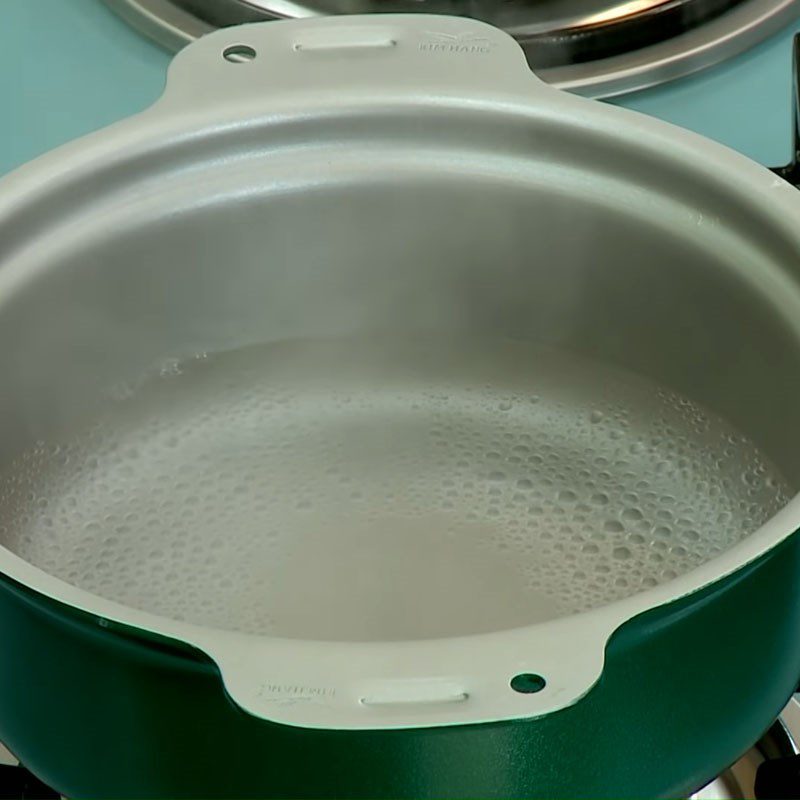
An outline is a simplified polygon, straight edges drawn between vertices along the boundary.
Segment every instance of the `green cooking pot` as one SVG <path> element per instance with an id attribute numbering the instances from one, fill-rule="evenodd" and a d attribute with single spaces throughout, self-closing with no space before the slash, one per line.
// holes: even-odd
<path id="1" fill-rule="evenodd" d="M 438 596 L 424 577 L 434 557 L 418 549 L 402 592 L 378 582 L 359 595 L 372 556 L 322 530 L 293 563 L 272 570 L 285 578 L 285 619 L 265 632 L 192 613 L 163 611 L 185 583 L 181 573 L 158 601 L 129 587 L 107 585 L 68 565 L 93 554 L 66 550 L 57 531 L 71 522 L 55 514 L 27 539 L 35 496 L 17 490 L 55 442 L 113 401 L 124 403 L 153 363 L 169 371 L 187 354 L 216 353 L 256 343 L 434 334 L 460 355 L 446 361 L 492 368 L 474 343 L 492 336 L 577 354 L 685 394 L 748 438 L 791 492 L 800 480 L 800 458 L 793 437 L 800 373 L 800 197 L 771 172 L 708 140 L 637 114 L 564 94 L 537 81 L 513 39 L 483 23 L 450 17 L 385 15 L 266 23 L 219 31 L 177 55 L 163 99 L 144 113 L 40 158 L 0 182 L 0 368 L 0 424 L 7 478 L 0 493 L 0 616 L 4 646 L 0 667 L 0 738 L 36 775 L 67 797 L 676 797 L 692 792 L 731 763 L 767 729 L 794 690 L 800 670 L 799 501 L 785 492 L 743 534 L 724 539 L 727 517 L 699 533 L 701 541 L 726 541 L 691 563 L 673 547 L 677 568 L 642 584 L 635 569 L 593 582 L 593 600 L 566 613 L 534 595 L 503 595 L 505 572 L 483 583 L 444 572 Z M 134 548 L 153 521 L 126 526 L 144 586 L 164 555 Z M 113 460 L 86 483 L 92 493 L 119 467 Z M 331 571 L 340 576 L 329 596 L 321 588 Z M 691 417 L 703 451 L 703 415 Z M 214 596 L 235 595 L 235 586 L 220 584 Z M 347 573 L 349 554 L 365 559 Z M 185 573 L 201 568 L 189 553 Z"/>

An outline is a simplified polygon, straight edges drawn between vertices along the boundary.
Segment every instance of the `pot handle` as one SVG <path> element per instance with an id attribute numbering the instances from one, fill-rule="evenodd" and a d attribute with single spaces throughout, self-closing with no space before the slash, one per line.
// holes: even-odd
<path id="1" fill-rule="evenodd" d="M 157 106 L 178 107 L 214 115 L 222 108 L 247 102 L 247 115 L 251 118 L 261 110 L 274 110 L 301 102 L 307 107 L 311 95 L 316 106 L 344 108 L 361 100 L 375 104 L 376 96 L 394 101 L 407 97 L 417 103 L 421 100 L 443 102 L 455 95 L 472 102 L 490 99 L 494 105 L 512 97 L 530 102 L 533 93 L 546 92 L 549 98 L 565 95 L 543 83 L 531 72 L 521 48 L 511 36 L 489 24 L 466 18 L 423 14 L 373 14 L 265 22 L 226 28 L 204 37 L 182 50 L 174 59 L 169 71 L 167 92 Z"/>
<path id="2" fill-rule="evenodd" d="M 278 723 L 311 728 L 321 727 L 345 730 L 438 726 L 537 717 L 558 711 L 579 701 L 599 679 L 603 670 L 606 643 L 621 620 L 602 613 L 561 618 L 532 627 L 457 638 L 410 641 L 358 642 L 289 640 L 267 637 L 259 638 L 211 628 L 197 629 L 195 637 L 186 639 L 215 662 L 229 697 L 249 714 Z"/>

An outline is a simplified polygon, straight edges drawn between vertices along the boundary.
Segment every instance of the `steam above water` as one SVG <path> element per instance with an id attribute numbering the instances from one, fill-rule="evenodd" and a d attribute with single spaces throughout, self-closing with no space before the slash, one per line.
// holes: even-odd
<path id="1" fill-rule="evenodd" d="M 257 347 L 168 364 L 67 441 L 43 442 L 21 456 L 0 481 L 0 540 L 13 551 L 53 575 L 109 599 L 169 617 L 248 632 L 292 637 L 354 640 L 418 638 L 468 634 L 523 625 L 605 604 L 664 582 L 712 558 L 756 529 L 788 500 L 788 489 L 772 465 L 738 432 L 686 399 L 629 373 L 562 353 L 502 341 L 453 347 L 422 342 L 395 344 L 342 341 Z"/>

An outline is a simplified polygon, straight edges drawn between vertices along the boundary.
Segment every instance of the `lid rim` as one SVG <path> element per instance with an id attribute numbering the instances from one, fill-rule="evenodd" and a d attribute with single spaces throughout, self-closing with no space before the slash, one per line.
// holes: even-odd
<path id="1" fill-rule="evenodd" d="M 641 0 L 647 4 L 640 14 L 613 24 L 593 22 L 594 27 L 612 33 L 614 47 L 589 53 L 582 58 L 574 58 L 576 38 L 584 37 L 589 25 L 558 32 L 511 26 L 507 29 L 519 42 L 540 78 L 551 85 L 590 97 L 611 97 L 646 88 L 693 73 L 737 55 L 758 43 L 800 17 L 800 0 L 706 0 L 706 14 L 701 23 L 681 31 L 681 17 L 686 16 L 688 0 Z M 218 29 L 210 20 L 198 17 L 198 0 L 103 0 L 106 4 L 129 24 L 168 50 L 177 51 L 199 38 Z M 551 54 L 566 41 L 573 57 L 565 63 L 541 54 L 548 49 Z M 273 6 L 288 11 L 298 4 L 279 0 L 267 0 Z M 630 41 L 637 26 L 639 30 L 636 49 L 625 49 L 619 46 Z M 659 35 L 658 28 L 670 26 L 672 39 Z M 265 15 L 262 8 L 259 19 L 278 19 L 286 17 Z M 232 0 L 241 11 L 245 0 Z M 253 11 L 252 0 L 246 0 L 251 17 Z M 698 12 L 697 0 L 693 0 L 692 12 Z M 538 52 L 535 60 L 531 54 L 535 48 Z"/>

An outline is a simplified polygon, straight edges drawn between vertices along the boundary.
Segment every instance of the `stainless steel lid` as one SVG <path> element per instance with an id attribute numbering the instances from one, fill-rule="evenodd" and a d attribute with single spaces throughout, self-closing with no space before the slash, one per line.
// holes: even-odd
<path id="1" fill-rule="evenodd" d="M 692 72 L 744 51 L 791 20 L 800 17 L 800 0 L 105 0 L 136 27 L 174 50 L 219 27 L 271 19 L 374 12 L 423 12 L 472 16 L 509 31 L 523 46 L 533 69 L 547 82 L 591 96 L 610 96 L 649 86 Z"/>

